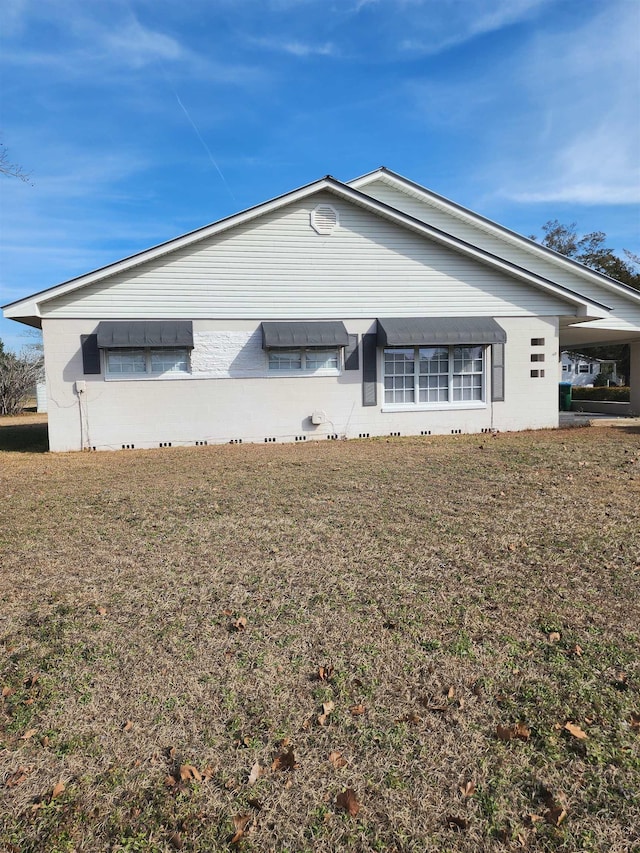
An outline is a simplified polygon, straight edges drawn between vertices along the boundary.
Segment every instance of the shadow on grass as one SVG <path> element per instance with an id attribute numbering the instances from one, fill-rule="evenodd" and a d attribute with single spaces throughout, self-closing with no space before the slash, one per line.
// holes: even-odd
<path id="1" fill-rule="evenodd" d="M 48 434 L 48 428 L 46 423 L 39 423 L 35 424 L 13 425 L 0 425 L 0 451 L 6 451 L 30 453 L 43 453 L 49 451 Z"/>

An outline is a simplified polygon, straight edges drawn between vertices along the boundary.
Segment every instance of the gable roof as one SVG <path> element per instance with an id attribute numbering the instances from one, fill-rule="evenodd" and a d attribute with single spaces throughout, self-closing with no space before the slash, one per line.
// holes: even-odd
<path id="1" fill-rule="evenodd" d="M 573 259 L 543 245 L 465 207 L 385 167 L 385 165 L 348 182 L 349 185 L 362 191 L 370 184 L 381 179 L 402 191 L 421 197 L 439 208 L 487 231 L 555 264 L 560 268 L 568 269 L 584 278 L 630 297 L 634 300 L 640 301 L 640 291 L 588 267 Z"/>
<path id="2" fill-rule="evenodd" d="M 348 183 L 341 182 L 330 175 L 257 205 L 98 269 L 3 306 L 5 316 L 33 325 L 39 325 L 40 304 L 134 268 L 140 265 L 254 220 L 266 214 L 310 197 L 320 192 L 328 192 L 344 200 L 362 207 L 375 214 L 428 239 L 558 297 L 573 307 L 580 317 L 605 317 L 610 308 L 606 305 L 473 244 L 368 195 L 359 189 L 382 174 L 453 207 L 469 216 L 490 224 L 519 239 L 525 239 L 470 212 L 383 168 Z M 561 256 L 557 256 L 563 263 L 574 263 Z M 593 273 L 597 277 L 611 283 L 606 277 Z"/>

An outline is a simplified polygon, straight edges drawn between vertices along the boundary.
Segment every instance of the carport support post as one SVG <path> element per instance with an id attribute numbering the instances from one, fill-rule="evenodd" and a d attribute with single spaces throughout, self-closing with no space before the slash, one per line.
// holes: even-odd
<path id="1" fill-rule="evenodd" d="M 630 375 L 629 379 L 630 391 L 630 405 L 631 413 L 640 417 L 640 342 L 635 342 L 630 344 Z"/>

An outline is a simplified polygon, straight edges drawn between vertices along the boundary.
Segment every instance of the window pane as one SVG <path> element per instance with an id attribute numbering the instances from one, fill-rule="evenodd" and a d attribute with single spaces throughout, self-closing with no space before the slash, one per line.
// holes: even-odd
<path id="1" fill-rule="evenodd" d="M 305 368 L 310 370 L 338 368 L 338 355 L 337 350 L 333 349 L 327 350 L 322 350 L 310 349 L 306 351 Z"/>
<path id="2" fill-rule="evenodd" d="M 457 402 L 466 401 L 483 401 L 483 347 L 477 347 L 457 347 L 453 349 L 453 400 Z"/>
<path id="3" fill-rule="evenodd" d="M 153 348 L 150 350 L 151 356 L 151 371 L 154 373 L 177 372 L 188 372 L 188 353 L 186 348 Z"/>
<path id="4" fill-rule="evenodd" d="M 302 366 L 302 354 L 301 350 L 269 350 L 269 370 L 300 370 Z"/>
<path id="5" fill-rule="evenodd" d="M 137 374 L 146 372 L 146 361 L 144 349 L 113 349 L 107 351 L 107 372 L 113 374 Z"/>
<path id="6" fill-rule="evenodd" d="M 414 379 L 415 362 L 414 360 L 414 348 L 404 349 L 385 349 L 384 354 L 384 371 L 385 403 L 411 403 L 415 402 Z"/>
<path id="7" fill-rule="evenodd" d="M 419 351 L 419 370 L 420 374 L 447 374 L 449 369 L 449 352 L 447 347 L 438 347 L 436 348 L 421 348 Z"/>

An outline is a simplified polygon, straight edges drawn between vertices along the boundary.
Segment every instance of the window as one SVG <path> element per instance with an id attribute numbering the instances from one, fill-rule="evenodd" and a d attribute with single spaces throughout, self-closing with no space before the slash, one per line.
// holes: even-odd
<path id="1" fill-rule="evenodd" d="M 544 346 L 545 342 L 545 338 L 531 338 L 531 346 Z"/>
<path id="2" fill-rule="evenodd" d="M 531 357 L 531 362 L 544 362 L 545 360 L 545 355 L 543 354 L 532 354 Z"/>
<path id="3" fill-rule="evenodd" d="M 580 363 L 578 367 L 578 372 L 581 373 L 589 373 L 589 366 L 588 364 Z"/>
<path id="4" fill-rule="evenodd" d="M 159 347 L 157 348 L 119 348 L 106 350 L 106 372 L 110 375 L 128 376 L 135 375 L 157 375 L 183 373 L 189 373 L 189 352 L 187 348 L 175 348 Z"/>
<path id="5" fill-rule="evenodd" d="M 564 364 L 566 365 L 562 365 L 562 371 L 565 372 L 571 372 L 571 365 Z"/>
<path id="6" fill-rule="evenodd" d="M 479 402 L 484 401 L 484 348 L 480 346 L 463 347 L 422 347 L 390 348 L 384 349 L 384 402 L 394 404 L 425 404 Z"/>
<path id="7" fill-rule="evenodd" d="M 340 368 L 339 350 L 335 348 L 326 349 L 306 348 L 297 348 L 295 349 L 270 349 L 268 355 L 270 371 L 293 371 L 316 372 L 327 370 L 336 371 Z"/>

